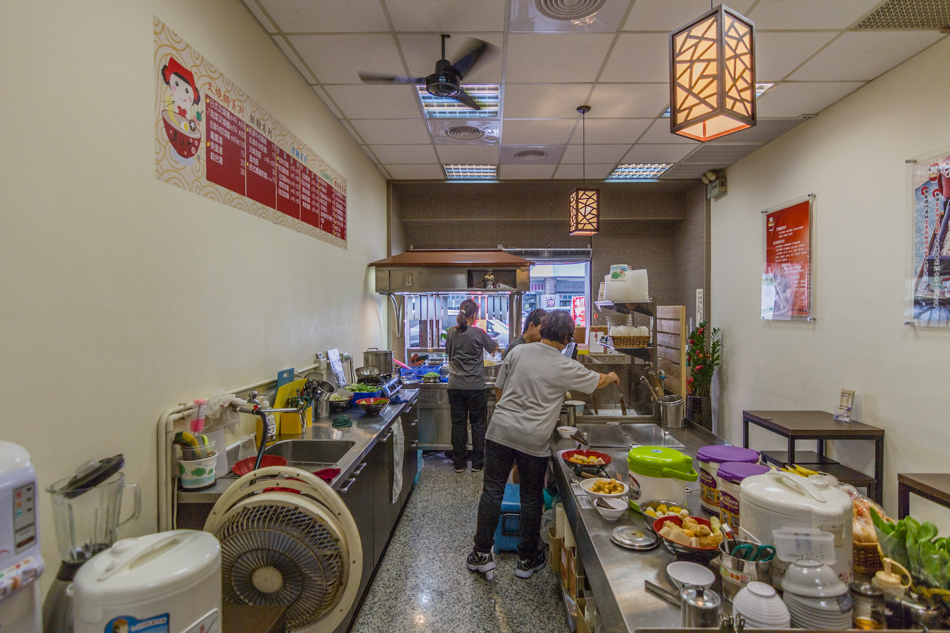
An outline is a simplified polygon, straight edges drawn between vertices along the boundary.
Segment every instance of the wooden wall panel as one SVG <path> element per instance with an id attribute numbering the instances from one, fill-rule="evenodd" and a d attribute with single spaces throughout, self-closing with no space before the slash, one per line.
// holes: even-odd
<path id="1" fill-rule="evenodd" d="M 685 371 L 687 371 L 685 358 L 686 348 L 685 318 L 686 308 L 682 305 L 657 306 L 657 340 L 658 368 L 664 371 L 666 378 L 664 385 L 666 391 L 681 395 L 685 395 L 684 386 Z"/>

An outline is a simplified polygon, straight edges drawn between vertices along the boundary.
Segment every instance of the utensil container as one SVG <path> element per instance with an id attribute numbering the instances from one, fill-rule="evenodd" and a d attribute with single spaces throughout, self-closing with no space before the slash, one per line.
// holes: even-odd
<path id="1" fill-rule="evenodd" d="M 210 456 L 194 460 L 179 459 L 179 474 L 183 489 L 193 490 L 199 489 L 213 485 L 215 480 L 216 464 L 217 453 L 213 451 Z"/>
<path id="2" fill-rule="evenodd" d="M 724 597 L 731 602 L 739 591 L 749 583 L 755 581 L 769 584 L 771 576 L 771 560 L 764 562 L 754 562 L 730 555 L 728 552 L 733 550 L 740 545 L 749 544 L 755 549 L 757 545 L 751 541 L 736 540 L 719 543 L 721 584 Z"/>
<path id="3" fill-rule="evenodd" d="M 660 408 L 660 412 L 661 426 L 665 428 L 682 428 L 684 424 L 685 398 L 677 395 L 661 396 L 657 401 Z"/>

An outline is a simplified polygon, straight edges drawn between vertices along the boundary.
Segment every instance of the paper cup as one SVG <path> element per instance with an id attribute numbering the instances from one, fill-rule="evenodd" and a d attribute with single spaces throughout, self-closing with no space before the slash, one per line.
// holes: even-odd
<path id="1" fill-rule="evenodd" d="M 179 459 L 179 475 L 183 488 L 187 490 L 192 490 L 207 487 L 214 484 L 215 480 L 217 453 L 213 452 L 207 457 L 194 460 Z"/>

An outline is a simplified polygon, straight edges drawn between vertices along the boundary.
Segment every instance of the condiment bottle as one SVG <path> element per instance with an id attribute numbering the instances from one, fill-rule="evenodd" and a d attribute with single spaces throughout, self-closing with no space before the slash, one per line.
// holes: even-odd
<path id="1" fill-rule="evenodd" d="M 849 586 L 854 605 L 853 610 L 853 621 L 855 629 L 870 630 L 884 629 L 886 625 L 884 593 L 870 582 L 862 581 L 855 581 Z"/>
<path id="2" fill-rule="evenodd" d="M 909 579 L 909 575 L 905 569 L 893 560 L 885 557 L 883 562 L 885 569 L 877 571 L 872 581 L 872 585 L 883 593 L 885 603 L 884 608 L 886 626 L 890 629 L 899 629 L 904 628 L 903 606 L 901 601 L 908 586 L 902 583 L 901 576 L 891 571 L 892 566 L 899 568 Z"/>

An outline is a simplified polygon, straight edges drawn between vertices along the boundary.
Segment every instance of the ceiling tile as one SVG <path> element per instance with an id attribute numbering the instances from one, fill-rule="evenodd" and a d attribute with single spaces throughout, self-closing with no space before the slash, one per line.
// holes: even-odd
<path id="1" fill-rule="evenodd" d="M 623 157 L 622 163 L 675 163 L 683 159 L 691 152 L 695 150 L 694 145 L 678 144 L 648 144 L 638 143 Z"/>
<path id="2" fill-rule="evenodd" d="M 699 142 L 670 132 L 670 118 L 660 118 L 655 120 L 639 140 L 638 144 L 640 143 L 655 144 L 686 144 L 694 146 L 699 144 Z"/>
<path id="3" fill-rule="evenodd" d="M 406 74 L 391 34 L 363 35 L 349 34 L 345 35 L 296 35 L 287 37 L 321 83 L 361 83 L 357 72 L 361 71 L 402 76 Z"/>
<path id="4" fill-rule="evenodd" d="M 567 142 L 574 127 L 575 119 L 541 120 L 506 120 L 502 124 L 502 140 L 504 145 L 512 145 L 517 144 L 532 145 L 563 144 Z"/>
<path id="5" fill-rule="evenodd" d="M 417 179 L 434 180 L 445 180 L 445 175 L 440 165 L 434 165 L 425 164 L 421 165 L 385 165 L 386 170 L 389 172 L 394 180 L 412 180 Z"/>
<path id="6" fill-rule="evenodd" d="M 380 162 L 388 165 L 395 164 L 414 164 L 435 163 L 439 162 L 432 145 L 372 145 L 370 148 L 379 160 Z"/>
<path id="7" fill-rule="evenodd" d="M 616 162 L 606 164 L 594 164 L 588 163 L 586 166 L 586 174 L 587 184 L 596 187 L 597 183 L 607 178 L 616 166 Z M 558 179 L 573 179 L 582 180 L 584 176 L 584 170 L 581 164 L 562 164 L 558 168 L 554 177 Z"/>
<path id="8" fill-rule="evenodd" d="M 592 109 L 587 118 L 652 118 L 660 115 L 669 105 L 670 95 L 668 82 L 655 84 L 596 84 L 590 103 Z"/>
<path id="9" fill-rule="evenodd" d="M 787 0 L 760 0 L 747 15 L 755 24 L 756 29 L 777 30 L 810 29 L 844 29 L 855 23 L 879 4 L 881 0 L 795 0 L 791 3 Z"/>
<path id="10" fill-rule="evenodd" d="M 566 149 L 566 145 L 505 145 L 500 148 L 499 164 L 518 165 L 558 165 Z"/>
<path id="11" fill-rule="evenodd" d="M 789 77 L 794 81 L 825 81 L 870 80 L 892 68 L 942 37 L 941 33 L 934 31 L 872 31 L 868 32 L 849 32 L 841 35 Z"/>
<path id="12" fill-rule="evenodd" d="M 366 143 L 373 145 L 380 144 L 422 144 L 430 142 L 427 126 L 420 120 L 364 120 L 351 121 L 354 128 Z"/>
<path id="13" fill-rule="evenodd" d="M 471 34 L 450 37 L 446 42 L 446 58 L 455 64 L 472 48 L 472 40 L 477 39 L 485 41 L 494 47 L 485 52 L 472 72 L 464 77 L 463 84 L 500 84 L 502 74 L 502 61 L 501 50 L 503 43 L 502 34 L 479 33 Z M 398 38 L 409 69 L 412 76 L 426 76 L 434 72 L 436 62 L 441 59 L 441 39 L 437 32 L 429 34 L 399 34 Z"/>
<path id="14" fill-rule="evenodd" d="M 550 179 L 553 175 L 555 169 L 555 165 L 500 165 L 500 178 L 505 179 Z"/>
<path id="15" fill-rule="evenodd" d="M 836 32 L 765 32 L 757 31 L 755 44 L 756 82 L 774 83 L 781 80 L 835 37 Z"/>
<path id="16" fill-rule="evenodd" d="M 586 141 L 587 145 L 632 143 L 636 142 L 651 123 L 653 119 L 594 119 L 588 118 L 586 122 Z M 584 140 L 583 127 L 579 121 L 570 142 L 579 146 Z"/>
<path id="17" fill-rule="evenodd" d="M 436 147 L 440 163 L 445 164 L 497 164 L 498 160 L 498 146 L 475 146 L 453 145 L 439 145 Z"/>
<path id="18" fill-rule="evenodd" d="M 600 80 L 606 82 L 665 82 L 669 80 L 670 73 L 669 60 L 669 35 L 657 33 L 658 34 L 628 34 L 620 35 L 612 51 Z"/>
<path id="19" fill-rule="evenodd" d="M 347 118 L 352 119 L 377 118 L 382 117 L 416 119 L 421 123 L 421 106 L 413 86 L 399 85 L 364 85 L 345 85 L 323 86 Z M 386 103 L 386 108 L 380 108 L 379 103 Z"/>
<path id="20" fill-rule="evenodd" d="M 593 84 L 510 84 L 506 85 L 503 97 L 503 113 L 506 118 L 569 118 L 578 116 L 577 107 L 586 103 Z"/>
<path id="21" fill-rule="evenodd" d="M 530 82 L 553 83 L 591 82 L 595 79 L 603 64 L 613 36 L 604 34 L 511 34 L 508 38 L 508 49 L 506 53 L 506 82 Z"/>
<path id="22" fill-rule="evenodd" d="M 243 0 L 244 4 L 255 17 L 262 26 L 266 32 L 273 34 L 277 31 L 277 28 L 255 0 Z"/>
<path id="23" fill-rule="evenodd" d="M 337 119 L 342 119 L 343 117 L 340 111 L 329 96 L 321 86 L 312 86 L 313 90 L 321 100 L 333 114 Z"/>
<path id="24" fill-rule="evenodd" d="M 503 31 L 505 22 L 505 3 L 494 0 L 441 0 L 434 2 L 430 0 L 384 0 L 396 31 L 406 31 L 442 33 L 455 33 L 464 28 L 465 32 L 486 31 Z M 350 4 L 348 0 L 340 4 L 345 7 Z"/>
<path id="25" fill-rule="evenodd" d="M 562 163 L 582 163 L 586 158 L 586 162 L 591 163 L 607 163 L 616 164 L 630 148 L 630 144 L 615 144 L 603 145 L 599 144 L 591 145 L 589 142 L 583 149 L 580 144 L 568 146 L 562 159 Z"/>
<path id="26" fill-rule="evenodd" d="M 354 140 L 362 146 L 363 140 L 361 139 L 356 131 L 348 121 L 341 121 L 342 125 Z M 363 146 L 363 147 L 365 152 L 365 146 Z"/>
<path id="27" fill-rule="evenodd" d="M 716 145 L 706 144 L 701 146 L 681 162 L 688 164 L 718 165 L 714 169 L 722 169 L 745 157 L 760 148 L 760 144 L 744 144 Z"/>
<path id="28" fill-rule="evenodd" d="M 863 85 L 862 82 L 811 83 L 805 82 L 783 82 L 761 97 L 757 103 L 758 117 L 795 118 L 811 114 L 817 114 L 829 106 Z"/>
<path id="29" fill-rule="evenodd" d="M 316 79 L 311 70 L 307 67 L 298 54 L 283 36 L 277 35 L 273 39 L 287 58 L 304 78 L 309 84 L 317 83 Z"/>
<path id="30" fill-rule="evenodd" d="M 713 170 L 715 171 L 721 168 L 715 163 L 698 163 L 694 164 L 678 163 L 665 172 L 660 178 L 661 180 L 678 179 L 699 179 L 706 171 Z"/>
<path id="31" fill-rule="evenodd" d="M 335 0 L 260 0 L 261 4 L 284 33 L 319 32 L 389 32 L 389 28 L 379 0 L 349 0 L 342 2 Z"/>
<path id="32" fill-rule="evenodd" d="M 711 8 L 709 0 L 637 0 L 623 27 L 623 31 L 659 31 L 668 33 L 676 30 L 698 17 L 708 12 Z M 755 0 L 730 0 L 728 6 L 744 14 Z"/>

